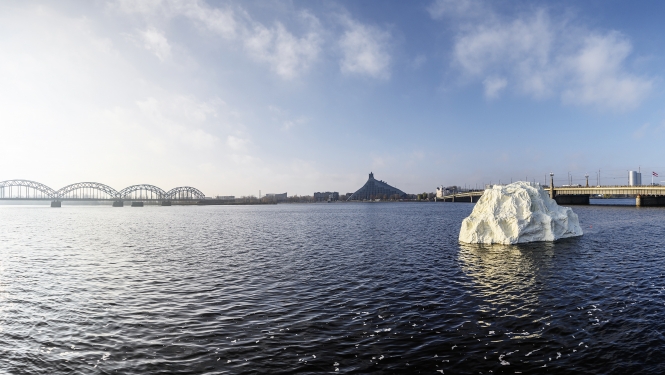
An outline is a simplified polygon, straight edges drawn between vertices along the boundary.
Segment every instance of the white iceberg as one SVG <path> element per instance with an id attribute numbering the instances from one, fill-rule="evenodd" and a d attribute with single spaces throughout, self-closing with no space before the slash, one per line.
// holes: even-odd
<path id="1" fill-rule="evenodd" d="M 470 216 L 463 220 L 458 241 L 468 243 L 497 244 L 510 244 L 543 241 L 553 241 L 563 238 L 579 236 L 583 235 L 578 218 L 571 208 L 559 206 L 539 184 L 534 184 L 527 182 L 520 181 L 504 186 L 495 186 L 486 190 L 476 204 Z"/>

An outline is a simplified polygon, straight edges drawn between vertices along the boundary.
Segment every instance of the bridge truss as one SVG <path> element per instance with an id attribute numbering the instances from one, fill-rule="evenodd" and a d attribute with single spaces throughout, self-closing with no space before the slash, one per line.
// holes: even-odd
<path id="1" fill-rule="evenodd" d="M 115 200 L 157 200 L 164 201 L 168 200 L 185 201 L 200 200 L 205 199 L 205 195 L 198 189 L 188 186 L 175 187 L 168 192 L 156 186 L 148 184 L 140 184 L 127 187 L 119 191 L 105 184 L 96 182 L 81 182 L 68 185 L 58 190 L 53 189 L 41 183 L 29 180 L 15 179 L 0 182 L 0 199 L 7 200 L 21 199 L 26 200 Z"/>
<path id="2" fill-rule="evenodd" d="M 159 200 L 166 199 L 166 192 L 160 188 L 156 186 L 147 184 L 139 184 L 130 186 L 118 192 L 118 197 L 122 199 L 135 200 L 152 200 L 157 199 Z"/>
<path id="3" fill-rule="evenodd" d="M 57 199 L 87 199 L 91 200 L 110 199 L 116 199 L 118 195 L 117 191 L 109 186 L 101 183 L 91 182 L 81 182 L 66 186 L 57 191 Z"/>
<path id="4" fill-rule="evenodd" d="M 204 199 L 205 195 L 202 192 L 195 188 L 187 186 L 177 187 L 173 189 L 166 193 L 170 200 L 175 200 Z"/>
<path id="5" fill-rule="evenodd" d="M 15 179 L 17 180 L 9 180 L 0 182 L 0 199 L 52 199 L 57 195 L 56 191 L 45 185 L 38 182 L 27 180 Z"/>

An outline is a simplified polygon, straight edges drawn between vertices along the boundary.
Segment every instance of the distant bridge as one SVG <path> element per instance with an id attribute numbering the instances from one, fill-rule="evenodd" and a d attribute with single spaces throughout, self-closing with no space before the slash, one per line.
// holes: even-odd
<path id="1" fill-rule="evenodd" d="M 60 207 L 60 201 L 113 201 L 115 206 L 122 206 L 124 200 L 139 201 L 161 201 L 163 205 L 170 205 L 170 201 L 196 201 L 205 199 L 205 195 L 198 189 L 188 186 L 177 187 L 167 191 L 153 185 L 145 184 L 133 185 L 118 191 L 107 185 L 96 182 L 81 182 L 68 185 L 58 190 L 53 189 L 41 183 L 29 180 L 15 179 L 0 182 L 0 200 L 52 200 L 52 207 Z"/>
<path id="2" fill-rule="evenodd" d="M 442 197 L 437 197 L 436 199 L 437 201 L 452 202 L 477 202 L 479 198 L 484 194 L 484 190 L 473 190 L 469 191 L 459 192 L 451 194 L 445 195 Z"/>
<path id="3" fill-rule="evenodd" d="M 543 187 L 550 195 L 554 199 L 560 204 L 589 204 L 589 199 L 591 195 L 627 195 L 636 197 L 636 206 L 665 206 L 665 186 L 565 186 L 551 187 Z M 475 190 L 462 192 L 446 195 L 436 199 L 448 202 L 476 202 L 483 194 L 485 190 Z"/>

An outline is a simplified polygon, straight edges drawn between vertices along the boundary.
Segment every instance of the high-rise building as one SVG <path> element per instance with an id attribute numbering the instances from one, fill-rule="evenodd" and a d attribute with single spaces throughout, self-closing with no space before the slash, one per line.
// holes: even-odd
<path id="1" fill-rule="evenodd" d="M 390 198 L 397 196 L 400 198 L 407 198 L 407 194 L 383 181 L 375 179 L 373 173 L 370 173 L 367 181 L 364 186 L 350 196 L 347 200 L 364 200 Z"/>

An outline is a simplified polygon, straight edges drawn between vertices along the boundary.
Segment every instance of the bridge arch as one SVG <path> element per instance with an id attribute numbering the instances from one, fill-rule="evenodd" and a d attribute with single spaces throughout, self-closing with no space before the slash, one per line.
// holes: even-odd
<path id="1" fill-rule="evenodd" d="M 89 199 L 115 199 L 119 193 L 116 190 L 109 186 L 101 183 L 93 182 L 81 182 L 77 183 L 71 184 L 60 189 L 56 192 L 57 198 L 63 199 L 66 198 Z"/>
<path id="2" fill-rule="evenodd" d="M 8 180 L 0 182 L 0 198 L 52 198 L 56 196 L 56 191 L 49 187 L 38 182 L 28 180 L 17 179 L 13 180 Z"/>
<path id="3" fill-rule="evenodd" d="M 167 197 L 167 193 L 162 189 L 156 186 L 147 184 L 140 184 L 127 187 L 118 192 L 118 197 L 124 199 L 164 199 Z"/>
<path id="4" fill-rule="evenodd" d="M 170 190 L 166 193 L 168 198 L 173 200 L 188 199 L 204 199 L 205 195 L 199 190 L 195 188 L 188 186 L 184 186 L 180 187 L 177 187 Z"/>

